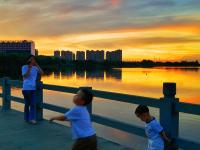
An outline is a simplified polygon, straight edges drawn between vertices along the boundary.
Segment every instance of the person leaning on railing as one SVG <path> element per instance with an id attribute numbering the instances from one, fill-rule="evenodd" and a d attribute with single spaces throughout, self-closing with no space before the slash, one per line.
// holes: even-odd
<path id="1" fill-rule="evenodd" d="M 172 140 L 168 138 L 163 128 L 160 124 L 156 119 L 155 117 L 151 116 L 150 112 L 148 107 L 144 105 L 140 105 L 136 108 L 135 112 L 136 116 L 142 120 L 142 121 L 146 123 L 145 126 L 145 131 L 148 138 L 148 150 L 164 150 L 164 140 L 168 142 L 169 144 L 171 141 Z M 170 150 L 172 150 L 171 148 Z"/>
<path id="2" fill-rule="evenodd" d="M 43 70 L 40 67 L 36 61 L 35 56 L 31 55 L 27 58 L 27 64 L 22 67 L 23 85 L 22 91 L 24 98 L 25 103 L 24 110 L 24 120 L 33 124 L 36 124 L 36 102 L 37 104 L 36 97 L 36 81 L 39 73 L 40 75 L 44 74 Z"/>

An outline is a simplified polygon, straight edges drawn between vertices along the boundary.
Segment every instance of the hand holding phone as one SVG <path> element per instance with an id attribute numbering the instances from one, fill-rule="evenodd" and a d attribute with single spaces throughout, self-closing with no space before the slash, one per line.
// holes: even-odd
<path id="1" fill-rule="evenodd" d="M 32 65 L 30 61 L 28 61 L 28 67 L 31 68 L 32 68 L 33 65 Z"/>

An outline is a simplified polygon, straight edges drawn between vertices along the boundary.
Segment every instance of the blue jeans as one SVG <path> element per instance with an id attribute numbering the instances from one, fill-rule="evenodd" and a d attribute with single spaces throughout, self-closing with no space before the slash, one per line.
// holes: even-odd
<path id="1" fill-rule="evenodd" d="M 36 120 L 36 103 L 37 105 L 36 98 L 36 91 L 34 90 L 24 90 L 22 91 L 24 98 L 25 105 L 24 108 L 24 119 L 25 121 Z"/>

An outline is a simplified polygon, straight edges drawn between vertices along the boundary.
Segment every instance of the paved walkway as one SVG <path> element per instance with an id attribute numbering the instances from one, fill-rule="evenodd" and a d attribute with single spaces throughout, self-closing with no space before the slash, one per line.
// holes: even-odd
<path id="1" fill-rule="evenodd" d="M 23 121 L 23 113 L 13 110 L 6 112 L 0 112 L 0 150 L 70 150 L 73 142 L 71 139 L 70 129 L 67 127 L 54 123 L 49 123 L 49 122 L 45 120 L 41 122 L 37 125 L 32 125 L 28 124 Z M 98 142 L 99 150 L 132 150 L 130 149 L 125 147 L 107 140 L 100 138 L 98 138 Z"/>

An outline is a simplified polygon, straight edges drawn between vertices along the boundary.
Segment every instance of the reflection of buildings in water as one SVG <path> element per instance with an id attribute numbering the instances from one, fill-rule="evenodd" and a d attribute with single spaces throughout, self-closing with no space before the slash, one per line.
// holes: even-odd
<path id="1" fill-rule="evenodd" d="M 104 80 L 104 70 L 95 70 L 91 71 L 87 70 L 86 73 L 86 79 L 99 79 Z"/>
<path id="2" fill-rule="evenodd" d="M 67 78 L 72 78 L 75 74 L 75 70 L 70 70 L 72 69 L 69 70 L 61 71 L 61 77 L 62 79 Z"/>
<path id="3" fill-rule="evenodd" d="M 121 80 L 122 78 L 122 70 L 120 69 L 108 69 L 110 70 L 106 70 L 106 79 L 112 79 Z"/>
<path id="4" fill-rule="evenodd" d="M 75 75 L 75 70 L 68 70 L 64 71 L 54 71 L 54 78 L 57 79 L 71 78 L 72 77 Z"/>
<path id="5" fill-rule="evenodd" d="M 69 69 L 71 70 L 61 71 L 54 71 L 54 78 L 57 79 L 71 78 L 75 76 L 76 74 L 76 79 L 84 79 L 86 76 L 86 79 L 97 79 L 104 80 L 106 74 L 106 79 L 110 79 L 121 80 L 122 78 L 122 70 L 120 69 L 116 69 L 104 70 L 106 71 L 102 70 L 103 69 L 95 70 L 77 70 Z M 105 71 L 105 75 L 104 74 Z"/>
<path id="6" fill-rule="evenodd" d="M 197 72 L 200 71 L 200 67 L 173 67 L 169 68 L 171 67 L 167 67 L 165 69 L 170 70 L 174 70 L 178 71 L 176 70 L 181 71 L 193 72 Z"/>
<path id="7" fill-rule="evenodd" d="M 45 71 L 45 72 L 44 76 L 48 77 L 54 75 L 54 72 L 49 71 Z"/>
<path id="8" fill-rule="evenodd" d="M 61 74 L 60 71 L 54 71 L 53 73 L 54 75 L 55 80 L 56 79 L 60 79 Z"/>
<path id="9" fill-rule="evenodd" d="M 85 70 L 77 70 L 76 73 L 76 78 L 79 79 L 84 79 L 85 77 L 85 73 L 86 75 Z"/>

